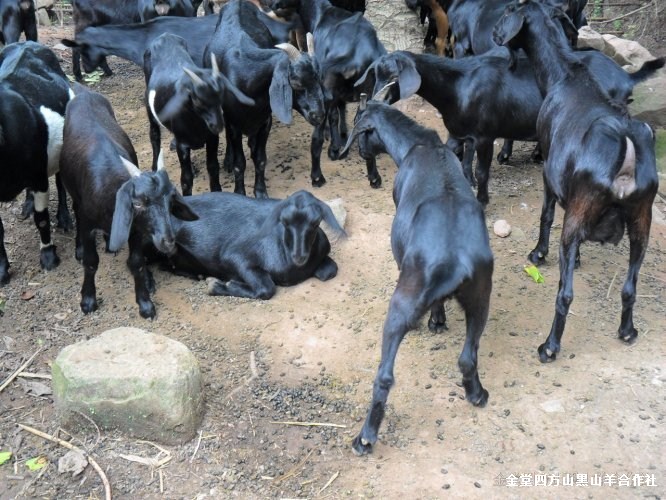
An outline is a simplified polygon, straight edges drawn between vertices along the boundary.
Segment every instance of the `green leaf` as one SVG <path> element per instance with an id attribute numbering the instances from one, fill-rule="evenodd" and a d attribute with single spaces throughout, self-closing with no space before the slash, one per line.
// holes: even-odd
<path id="1" fill-rule="evenodd" d="M 538 269 L 535 265 L 530 265 L 524 267 L 525 272 L 537 283 L 544 283 L 544 279 Z"/>
<path id="2" fill-rule="evenodd" d="M 39 456 L 31 459 L 26 460 L 25 464 L 29 470 L 34 471 L 38 470 L 46 466 L 48 462 L 47 458 L 43 456 Z"/>
<path id="3" fill-rule="evenodd" d="M 8 451 L 4 451 L 0 452 L 0 465 L 4 464 L 5 463 L 10 460 L 11 456 L 12 456 L 12 452 Z"/>

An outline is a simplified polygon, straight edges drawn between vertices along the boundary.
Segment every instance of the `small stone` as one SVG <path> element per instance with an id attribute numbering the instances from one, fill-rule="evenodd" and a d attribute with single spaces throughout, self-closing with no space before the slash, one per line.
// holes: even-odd
<path id="1" fill-rule="evenodd" d="M 511 226 L 506 220 L 500 219 L 495 222 L 493 227 L 494 233 L 498 236 L 502 238 L 508 237 L 511 233 Z"/>
<path id="2" fill-rule="evenodd" d="M 559 400 L 550 400 L 540 404 L 541 408 L 547 413 L 564 412 L 565 410 L 562 404 Z"/>
<path id="3" fill-rule="evenodd" d="M 477 488 L 481 488 L 481 484 L 478 482 L 474 482 L 474 486 Z"/>
<path id="4" fill-rule="evenodd" d="M 545 448 L 546 448 L 544 444 L 539 443 L 536 445 L 539 450 L 545 450 Z"/>

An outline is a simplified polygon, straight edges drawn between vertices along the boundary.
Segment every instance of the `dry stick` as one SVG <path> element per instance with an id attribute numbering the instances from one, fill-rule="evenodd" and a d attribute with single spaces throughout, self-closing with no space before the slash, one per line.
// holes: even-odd
<path id="1" fill-rule="evenodd" d="M 347 428 L 347 426 L 343 424 L 326 423 L 310 422 L 286 421 L 272 421 L 269 423 L 273 424 L 290 425 L 296 426 L 315 427 L 330 427 L 343 428 Z"/>
<path id="2" fill-rule="evenodd" d="M 335 479 L 339 476 L 339 471 L 335 472 L 325 485 L 321 488 L 317 494 L 320 495 L 326 488 L 330 486 Z"/>
<path id="3" fill-rule="evenodd" d="M 101 433 L 99 428 L 92 418 L 77 410 L 74 410 L 75 413 L 82 417 L 86 420 L 93 425 L 96 430 L 97 434 L 96 440 L 88 452 L 91 452 L 99 443 L 101 439 Z"/>
<path id="4" fill-rule="evenodd" d="M 199 449 L 202 439 L 202 432 L 200 429 L 198 440 L 193 453 L 189 461 L 191 463 L 192 463 Z"/>
<path id="5" fill-rule="evenodd" d="M 598 24 L 603 24 L 608 23 L 622 19 L 632 15 L 647 8 L 651 6 L 652 2 L 649 3 L 639 8 L 622 15 L 618 16 L 614 18 L 603 21 L 598 22 Z"/>
<path id="6" fill-rule="evenodd" d="M 283 481 L 291 477 L 296 475 L 297 471 L 302 467 L 310 456 L 314 451 L 313 449 L 296 465 L 289 471 L 285 475 L 278 477 L 273 480 L 274 483 L 278 483 Z"/>
<path id="7" fill-rule="evenodd" d="M 32 356 L 11 375 L 6 379 L 0 387 L 0 393 L 28 366 L 41 351 L 43 349 L 39 348 Z"/>
<path id="8" fill-rule="evenodd" d="M 19 377 L 23 378 L 44 379 L 51 380 L 52 376 L 47 374 L 33 373 L 26 372 L 22 372 L 17 375 Z"/>
<path id="9" fill-rule="evenodd" d="M 253 350 L 250 354 L 250 367 L 252 374 L 250 378 L 245 381 L 244 385 L 246 386 L 250 384 L 253 380 L 259 377 L 259 376 L 256 364 L 255 356 L 255 352 Z M 231 399 L 234 394 L 235 394 L 243 388 L 243 384 L 229 393 L 226 399 Z"/>
<path id="10" fill-rule="evenodd" d="M 86 457 L 91 465 L 99 475 L 104 487 L 106 500 L 111 500 L 111 490 L 109 482 L 104 472 L 97 462 L 84 451 L 84 450 L 58 438 L 28 426 L 19 423 L 18 425 L 21 429 L 48 440 L 53 442 L 68 449 L 80 452 Z"/>
<path id="11" fill-rule="evenodd" d="M 612 287 L 616 278 L 618 274 L 618 272 L 616 271 L 607 290 L 606 299 L 608 299 L 610 295 Z"/>

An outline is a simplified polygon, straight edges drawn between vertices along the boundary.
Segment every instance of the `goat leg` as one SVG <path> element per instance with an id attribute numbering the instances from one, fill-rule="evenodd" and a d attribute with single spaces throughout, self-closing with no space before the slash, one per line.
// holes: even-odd
<path id="1" fill-rule="evenodd" d="M 446 315 L 444 305 L 444 300 L 434 302 L 431 308 L 431 313 L 430 317 L 428 321 L 428 329 L 434 333 L 438 333 L 444 330 L 448 330 L 448 327 L 446 323 Z"/>
<path id="2" fill-rule="evenodd" d="M 500 165 L 507 164 L 512 154 L 513 146 L 513 140 L 505 139 L 502 147 L 500 152 L 498 153 L 497 160 Z"/>
<path id="3" fill-rule="evenodd" d="M 60 260 L 56 252 L 56 246 L 52 243 L 51 238 L 50 223 L 48 211 L 48 186 L 46 192 L 34 191 L 35 201 L 34 222 L 40 234 L 40 264 L 42 269 L 47 270 L 55 269 L 59 265 Z"/>
<path id="4" fill-rule="evenodd" d="M 81 218 L 79 212 L 77 203 L 73 201 L 73 206 L 74 214 L 76 222 L 75 245 L 75 259 L 81 263 L 83 256 L 83 246 L 81 234 Z"/>
<path id="5" fill-rule="evenodd" d="M 219 136 L 216 134 L 209 134 L 205 144 L 206 150 L 206 160 L 207 170 L 209 177 L 210 192 L 222 191 L 219 179 L 220 169 L 219 162 L 217 156 L 219 144 Z"/>
<path id="6" fill-rule="evenodd" d="M 82 82 L 83 78 L 81 70 L 81 50 L 78 48 L 72 48 L 72 71 L 74 75 L 77 82 Z"/>
<path id="7" fill-rule="evenodd" d="M 544 160 L 541 149 L 541 146 L 539 142 L 537 142 L 532 152 L 530 157 L 533 162 L 538 163 L 542 163 Z"/>
<path id="8" fill-rule="evenodd" d="M 477 164 L 475 174 L 478 187 L 477 192 L 477 199 L 482 205 L 486 206 L 489 202 L 488 187 L 488 183 L 490 168 L 492 162 L 493 144 L 493 140 L 484 139 L 476 140 Z"/>
<path id="9" fill-rule="evenodd" d="M 246 195 L 244 177 L 246 166 L 246 162 L 242 144 L 242 132 L 234 128 L 228 123 L 226 128 L 227 146 L 227 150 L 231 153 L 235 186 L 234 187 L 234 193 L 239 194 Z"/>
<path id="10" fill-rule="evenodd" d="M 22 219 L 26 219 L 34 214 L 34 195 L 31 189 L 27 188 L 26 191 L 26 196 L 24 202 L 22 206 L 21 217 Z"/>
<path id="11" fill-rule="evenodd" d="M 276 292 L 276 286 L 269 274 L 262 270 L 251 270 L 247 269 L 242 272 L 242 278 L 231 280 L 224 282 L 216 278 L 207 278 L 208 290 L 208 294 L 212 296 L 232 296 L 244 298 L 267 300 L 273 297 Z"/>
<path id="12" fill-rule="evenodd" d="M 194 175 L 191 160 L 191 152 L 189 147 L 177 142 L 176 148 L 181 170 L 181 178 L 180 178 L 182 194 L 189 197 L 192 193 L 193 179 Z"/>
<path id="13" fill-rule="evenodd" d="M 141 247 L 141 236 L 135 233 L 131 234 L 128 242 L 129 250 L 129 255 L 127 264 L 134 278 L 136 303 L 139 305 L 139 312 L 142 318 L 153 319 L 156 314 L 155 306 L 150 298 L 151 281 L 154 290 L 154 283 L 152 276 L 147 268 L 146 262 Z"/>
<path id="14" fill-rule="evenodd" d="M 254 197 L 260 199 L 264 199 L 268 197 L 265 179 L 265 170 L 267 162 L 266 147 L 272 124 L 272 118 L 270 117 L 265 123 L 257 132 L 257 133 L 249 138 L 249 143 L 251 155 L 255 168 Z"/>
<path id="15" fill-rule="evenodd" d="M 82 248 L 82 263 L 84 271 L 84 278 L 81 290 L 81 299 L 80 306 L 83 313 L 88 314 L 98 309 L 96 297 L 95 275 L 97 271 L 99 262 L 99 256 L 97 252 L 95 234 L 91 227 L 84 221 L 78 218 L 77 223 L 77 231 L 80 236 L 80 240 Z"/>
<path id="16" fill-rule="evenodd" d="M 99 65 L 99 66 L 103 71 L 104 75 L 108 77 L 112 75 L 113 73 L 109 66 L 107 62 L 106 57 L 103 57 Z"/>
<path id="17" fill-rule="evenodd" d="M 0 285 L 6 285 L 9 281 L 9 272 L 8 272 L 10 265 L 8 260 L 4 243 L 4 227 L 0 218 Z"/>
<path id="18" fill-rule="evenodd" d="M 62 228 L 65 233 L 73 228 L 72 220 L 67 205 L 67 193 L 62 181 L 60 174 L 56 172 L 55 181 L 58 197 L 58 207 L 56 217 L 58 227 Z"/>
<path id="19" fill-rule="evenodd" d="M 340 151 L 344 145 L 341 135 L 340 126 L 340 122 L 341 114 L 341 106 L 335 105 L 331 105 L 329 110 L 328 117 L 329 127 L 331 136 L 331 140 L 328 151 L 328 157 L 332 160 L 338 160 L 344 158 L 340 155 Z"/>
<path id="20" fill-rule="evenodd" d="M 637 337 L 637 331 L 634 327 L 633 320 L 633 308 L 636 297 L 636 286 L 639 272 L 647 247 L 652 214 L 651 210 L 652 198 L 647 202 L 642 203 L 631 210 L 627 217 L 627 227 L 630 244 L 630 254 L 628 274 L 622 290 L 622 308 L 621 323 L 618 332 L 619 338 L 629 344 L 634 342 Z"/>
<path id="21" fill-rule="evenodd" d="M 321 187 L 327 182 L 321 170 L 321 154 L 323 149 L 325 130 L 326 132 L 326 119 L 323 123 L 314 127 L 311 139 L 311 182 L 313 187 Z"/>
<path id="22" fill-rule="evenodd" d="M 473 174 L 472 169 L 476 144 L 474 140 L 467 139 L 463 141 L 462 151 L 462 165 L 463 173 L 465 177 L 468 181 L 472 187 L 476 187 L 476 180 Z"/>
<path id="23" fill-rule="evenodd" d="M 327 255 L 315 270 L 313 274 L 317 278 L 322 281 L 326 281 L 332 279 L 337 275 L 338 267 L 335 261 L 329 257 Z"/>
<path id="24" fill-rule="evenodd" d="M 528 260 L 535 264 L 543 263 L 548 253 L 550 232 L 554 218 L 556 198 L 553 192 L 550 188 L 545 178 L 544 172 L 544 194 L 542 210 L 540 220 L 540 226 L 539 239 L 536 247 L 532 250 L 528 256 Z"/>

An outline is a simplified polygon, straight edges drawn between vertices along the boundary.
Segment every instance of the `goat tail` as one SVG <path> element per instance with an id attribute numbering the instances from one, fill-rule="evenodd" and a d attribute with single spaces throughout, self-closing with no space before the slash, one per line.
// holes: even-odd
<path id="1" fill-rule="evenodd" d="M 666 63 L 666 58 L 662 57 L 649 61 L 645 62 L 636 72 L 630 74 L 630 77 L 634 86 L 652 76 L 655 72 L 663 67 Z"/>
<path id="2" fill-rule="evenodd" d="M 446 262 L 435 267 L 429 277 L 430 281 L 429 286 L 426 286 L 424 290 L 425 297 L 424 303 L 431 304 L 437 301 L 452 296 L 464 281 L 472 278 L 473 273 L 468 265 L 461 261 L 455 262 Z"/>
<path id="3" fill-rule="evenodd" d="M 612 183 L 611 188 L 614 195 L 620 200 L 630 195 L 636 190 L 636 153 L 634 143 L 629 137 L 625 137 L 626 145 L 624 152 L 622 163 Z"/>

